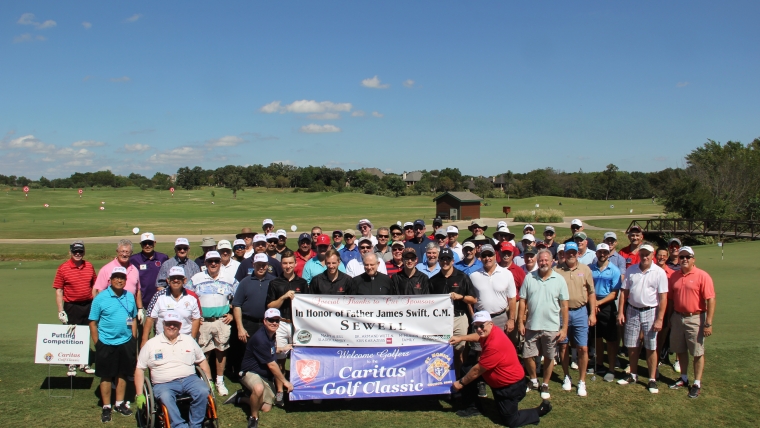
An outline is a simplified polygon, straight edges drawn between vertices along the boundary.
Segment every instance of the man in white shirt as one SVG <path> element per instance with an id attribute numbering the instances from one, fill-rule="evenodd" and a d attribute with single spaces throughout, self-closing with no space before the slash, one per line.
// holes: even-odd
<path id="1" fill-rule="evenodd" d="M 357 228 L 361 235 L 361 238 L 369 238 L 372 244 L 374 248 L 378 243 L 377 238 L 372 235 L 372 231 L 373 227 L 372 223 L 367 219 L 362 219 L 357 223 Z"/>
<path id="2" fill-rule="evenodd" d="M 622 309 L 627 301 L 627 309 L 618 311 L 618 324 L 625 325 L 624 344 L 628 349 L 631 373 L 627 378 L 619 380 L 618 384 L 624 385 L 636 382 L 637 378 L 636 372 L 640 348 L 638 343 L 640 332 L 643 333 L 649 372 L 648 390 L 652 393 L 659 393 L 656 380 L 657 358 L 656 348 L 657 342 L 657 333 L 662 329 L 663 321 L 667 307 L 668 280 L 665 271 L 653 262 L 654 252 L 652 245 L 645 243 L 639 247 L 640 262 L 631 266 L 626 270 L 625 279 L 622 284 L 619 305 Z"/>
<path id="3" fill-rule="evenodd" d="M 463 259 L 462 245 L 458 241 L 459 231 L 457 227 L 452 225 L 447 227 L 446 232 L 448 240 L 448 247 L 459 257 L 459 261 Z"/>
<path id="4" fill-rule="evenodd" d="M 156 332 L 163 331 L 163 324 L 165 313 L 171 312 L 179 316 L 182 323 L 180 334 L 192 335 L 193 339 L 198 337 L 200 325 L 201 312 L 196 298 L 188 294 L 184 286 L 187 281 L 183 268 L 177 266 L 170 268 L 167 280 L 170 286 L 163 291 L 156 293 L 148 308 L 148 317 L 145 322 L 141 347 L 146 343 L 154 325 L 156 326 Z"/>
<path id="5" fill-rule="evenodd" d="M 220 240 L 217 246 L 217 250 L 221 257 L 220 276 L 228 283 L 233 284 L 236 280 L 235 275 L 240 264 L 241 263 L 231 258 L 233 250 L 231 243 L 227 240 Z"/>
<path id="6" fill-rule="evenodd" d="M 365 270 L 363 262 L 352 258 L 346 265 L 346 273 L 353 278 L 365 273 Z M 370 238 L 362 237 L 358 244 L 359 250 L 362 258 L 365 254 L 372 253 L 374 246 Z M 387 275 L 387 269 L 384 262 L 378 264 L 378 271 Z"/>

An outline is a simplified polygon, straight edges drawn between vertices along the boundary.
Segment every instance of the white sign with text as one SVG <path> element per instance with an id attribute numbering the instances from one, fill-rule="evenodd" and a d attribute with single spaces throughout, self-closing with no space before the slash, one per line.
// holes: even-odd
<path id="1" fill-rule="evenodd" d="M 62 364 L 66 365 L 73 364 L 77 365 L 88 364 L 90 348 L 90 331 L 88 326 L 61 325 L 59 324 L 38 324 L 35 359 L 35 364 Z"/>

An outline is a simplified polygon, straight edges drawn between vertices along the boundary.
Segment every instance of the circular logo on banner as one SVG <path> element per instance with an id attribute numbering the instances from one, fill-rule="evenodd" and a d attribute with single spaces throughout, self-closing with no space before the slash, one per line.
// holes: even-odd
<path id="1" fill-rule="evenodd" d="M 296 338 L 300 344 L 306 344 L 310 342 L 312 338 L 312 334 L 309 331 L 305 330 L 300 330 L 297 334 Z"/>
<path id="2" fill-rule="evenodd" d="M 53 354 L 49 352 L 44 355 L 44 359 L 49 362 L 50 361 L 53 359 Z"/>

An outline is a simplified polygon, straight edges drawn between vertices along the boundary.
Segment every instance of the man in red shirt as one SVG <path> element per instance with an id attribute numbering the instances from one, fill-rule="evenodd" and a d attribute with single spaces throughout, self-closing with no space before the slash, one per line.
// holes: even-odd
<path id="1" fill-rule="evenodd" d="M 294 253 L 296 258 L 296 263 L 295 272 L 297 276 L 302 277 L 305 264 L 307 261 L 316 256 L 316 252 L 312 248 L 312 237 L 307 233 L 303 233 L 299 236 L 298 243 L 298 250 Z"/>
<path id="2" fill-rule="evenodd" d="M 641 228 L 637 225 L 633 225 L 628 231 L 628 237 L 631 244 L 619 250 L 618 252 L 624 259 L 626 263 L 626 268 L 640 263 L 640 259 L 638 252 L 639 248 L 642 244 L 643 240 L 643 236 Z"/>
<path id="3" fill-rule="evenodd" d="M 676 389 L 688 386 L 688 355 L 692 353 L 695 375 L 694 384 L 689 389 L 689 398 L 698 398 L 701 388 L 701 379 L 705 363 L 704 352 L 704 338 L 712 335 L 712 324 L 716 303 L 716 296 L 713 282 L 709 274 L 695 266 L 695 254 L 691 247 L 685 246 L 680 248 L 678 259 L 681 269 L 673 274 L 669 281 L 669 295 L 672 295 L 674 310 L 671 320 L 670 349 L 677 354 L 681 371 L 681 378 L 669 388 Z"/>
<path id="4" fill-rule="evenodd" d="M 480 415 L 477 405 L 477 382 L 483 380 L 490 386 L 503 424 L 510 427 L 518 427 L 539 423 L 539 418 L 549 412 L 552 407 L 549 401 L 545 400 L 536 408 L 518 410 L 518 403 L 525 397 L 527 384 L 524 370 L 518 358 L 516 350 L 501 328 L 495 328 L 488 311 L 481 311 L 474 314 L 472 323 L 475 333 L 465 336 L 453 336 L 448 343 L 455 345 L 462 341 L 479 341 L 482 351 L 479 362 L 471 367 L 464 367 L 465 376 L 452 384 L 453 392 L 462 392 L 465 408 L 457 412 L 457 416 L 464 417 Z"/>
<path id="5" fill-rule="evenodd" d="M 82 240 L 76 240 L 70 246 L 70 259 L 59 266 L 53 284 L 55 291 L 59 319 L 63 324 L 88 326 L 92 300 L 92 289 L 97 277 L 92 264 L 84 260 L 85 248 Z M 92 375 L 95 371 L 88 365 L 84 365 L 79 368 L 84 372 Z M 76 376 L 76 365 L 69 365 L 68 376 Z"/>

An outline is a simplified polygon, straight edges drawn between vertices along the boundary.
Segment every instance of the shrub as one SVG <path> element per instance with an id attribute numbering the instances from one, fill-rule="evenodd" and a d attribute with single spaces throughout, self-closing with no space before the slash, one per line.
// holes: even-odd
<path id="1" fill-rule="evenodd" d="M 520 210 L 514 212 L 514 221 L 519 222 L 526 222 L 530 223 L 534 222 L 543 223 L 559 223 L 563 221 L 564 213 L 563 211 L 552 209 L 539 209 L 535 210 Z"/>

